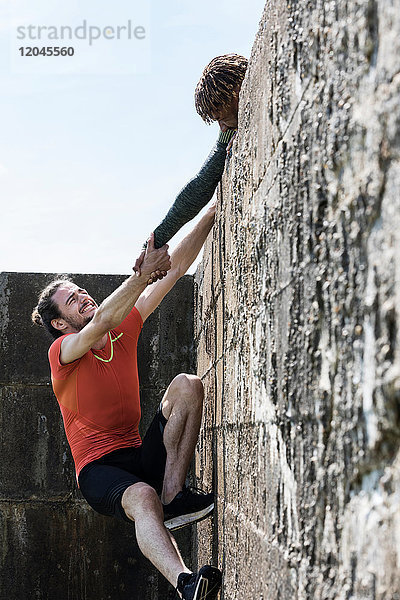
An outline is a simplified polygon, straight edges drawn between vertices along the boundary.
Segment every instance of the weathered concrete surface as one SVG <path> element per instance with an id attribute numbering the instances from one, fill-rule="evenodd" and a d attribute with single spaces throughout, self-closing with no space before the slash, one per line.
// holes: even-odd
<path id="1" fill-rule="evenodd" d="M 284 2 L 267 1 L 241 94 L 239 131 L 220 197 L 216 224 L 196 276 L 197 294 L 196 335 L 198 347 L 198 371 L 206 386 L 208 401 L 195 472 L 205 487 L 214 481 L 218 496 L 215 528 L 208 521 L 198 527 L 198 563 L 206 561 L 212 551 L 215 562 L 225 569 L 224 600 L 230 599 L 400 599 L 400 342 L 399 338 L 400 264 L 400 3 L 388 0 Z"/>
<path id="2" fill-rule="evenodd" d="M 165 598 L 170 586 L 142 556 L 136 545 L 133 526 L 97 514 L 86 504 L 76 486 L 72 458 L 66 441 L 59 409 L 51 388 L 47 355 L 49 340 L 44 331 L 30 324 L 30 316 L 39 292 L 54 275 L 2 273 L 0 277 L 0 529 L 0 598 L 6 600 L 109 600 L 140 600 Z M 146 322 L 139 341 L 138 356 L 143 416 L 142 434 L 151 420 L 164 390 L 175 375 L 183 371 L 194 372 L 193 333 L 193 277 L 184 277 L 164 300 L 160 307 Z M 85 286 L 99 302 L 115 289 L 126 277 L 121 276 L 71 275 L 72 279 Z M 190 564 L 190 531 L 185 530 L 176 538 Z"/>

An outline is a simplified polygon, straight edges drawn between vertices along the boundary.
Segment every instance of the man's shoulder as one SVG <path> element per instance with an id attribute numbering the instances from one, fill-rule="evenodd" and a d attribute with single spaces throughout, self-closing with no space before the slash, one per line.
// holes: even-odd
<path id="1" fill-rule="evenodd" d="M 75 360 L 71 363 L 66 364 L 62 364 L 60 359 L 61 347 L 63 340 L 67 337 L 73 335 L 77 335 L 73 333 L 69 333 L 61 336 L 54 340 L 51 345 L 48 351 L 48 357 L 52 374 L 53 376 L 58 373 L 71 370 L 71 365 L 76 366 L 80 359 Z"/>
<path id="2" fill-rule="evenodd" d="M 62 342 L 66 335 L 62 335 L 54 340 L 53 341 L 50 346 L 48 351 L 49 359 L 52 359 L 56 353 L 58 353 L 61 347 Z"/>

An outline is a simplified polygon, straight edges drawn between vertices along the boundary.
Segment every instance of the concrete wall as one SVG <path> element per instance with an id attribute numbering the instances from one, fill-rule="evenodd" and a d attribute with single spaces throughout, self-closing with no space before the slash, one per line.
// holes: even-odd
<path id="1" fill-rule="evenodd" d="M 166 596 L 170 586 L 142 556 L 136 545 L 133 526 L 97 514 L 86 504 L 76 486 L 72 460 L 65 436 L 59 409 L 51 388 L 47 355 L 49 340 L 43 331 L 30 323 L 30 314 L 37 301 L 38 292 L 52 279 L 53 275 L 2 273 L 0 277 L 0 594 L 1 600 L 117 600 L 156 600 Z M 142 434 L 150 422 L 165 389 L 175 375 L 183 371 L 194 372 L 193 333 L 193 277 L 184 277 L 145 324 L 139 343 L 139 369 L 143 415 Z M 78 275 L 70 277 L 85 287 L 99 302 L 126 278 L 122 276 Z M 190 531 L 185 530 L 176 537 L 190 563 Z"/>
<path id="2" fill-rule="evenodd" d="M 198 347 L 198 371 L 206 387 L 208 402 L 195 470 L 201 483 L 217 489 L 217 509 L 214 529 L 209 521 L 198 526 L 199 564 L 212 557 L 225 570 L 223 600 L 262 599 L 400 599 L 400 342 L 399 338 L 400 264 L 400 5 L 394 0 L 367 0 L 290 2 L 270 0 L 266 4 L 240 100 L 239 131 L 219 199 L 217 221 L 196 276 L 196 336 Z"/>

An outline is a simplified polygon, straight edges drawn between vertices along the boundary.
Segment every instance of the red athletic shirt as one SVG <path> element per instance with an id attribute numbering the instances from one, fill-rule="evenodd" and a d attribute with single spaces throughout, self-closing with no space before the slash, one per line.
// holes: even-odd
<path id="1" fill-rule="evenodd" d="M 137 364 L 137 343 L 143 324 L 140 314 L 135 307 L 131 312 L 119 326 L 108 333 L 106 346 L 100 350 L 91 350 L 79 359 L 65 365 L 60 364 L 60 350 L 62 341 L 66 336 L 59 337 L 50 347 L 49 354 L 53 389 L 61 409 L 65 430 L 75 464 L 77 478 L 84 465 L 116 449 L 128 447 L 137 447 L 142 444 L 138 429 L 141 414 L 139 392 L 139 382 Z"/>

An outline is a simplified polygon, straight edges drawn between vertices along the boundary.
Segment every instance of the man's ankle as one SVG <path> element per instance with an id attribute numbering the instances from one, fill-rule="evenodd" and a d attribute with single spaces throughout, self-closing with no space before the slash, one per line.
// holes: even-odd
<path id="1" fill-rule="evenodd" d="M 167 492 L 162 494 L 161 497 L 161 501 L 164 506 L 165 506 L 171 503 L 177 495 L 178 494 L 182 491 L 182 488 L 176 490 L 172 490 L 172 492 Z"/>
<path id="2" fill-rule="evenodd" d="M 193 573 L 189 570 L 180 573 L 177 578 L 176 589 L 181 593 L 183 592 L 183 588 L 187 580 Z"/>

